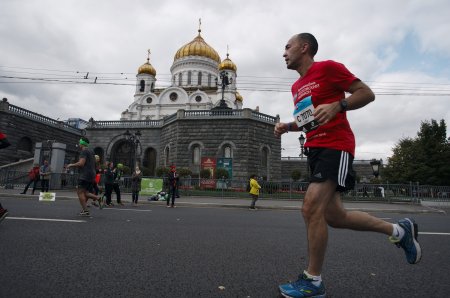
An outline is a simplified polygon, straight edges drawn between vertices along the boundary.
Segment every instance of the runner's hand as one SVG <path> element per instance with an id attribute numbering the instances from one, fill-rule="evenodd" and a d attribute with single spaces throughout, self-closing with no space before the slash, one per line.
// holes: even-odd
<path id="1" fill-rule="evenodd" d="M 333 120 L 336 115 L 340 110 L 340 106 L 339 101 L 328 104 L 323 104 L 316 107 L 313 116 L 314 114 L 314 119 L 319 122 L 320 126 L 326 124 L 332 120 Z"/>
<path id="2" fill-rule="evenodd" d="M 281 123 L 276 123 L 274 130 L 274 133 L 276 137 L 280 137 L 283 134 L 287 132 L 288 132 L 288 125 L 287 123 L 283 123 L 279 122 Z"/>

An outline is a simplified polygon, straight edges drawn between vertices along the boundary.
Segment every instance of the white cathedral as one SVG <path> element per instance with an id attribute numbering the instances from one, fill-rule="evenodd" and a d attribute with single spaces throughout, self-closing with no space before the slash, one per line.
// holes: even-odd
<path id="1" fill-rule="evenodd" d="M 146 63 L 139 67 L 136 77 L 136 89 L 133 103 L 121 115 L 121 120 L 158 120 L 175 113 L 180 109 L 187 110 L 209 110 L 219 106 L 224 107 L 224 102 L 229 109 L 242 109 L 243 99 L 236 89 L 236 74 L 237 68 L 228 55 L 222 62 L 216 50 L 207 44 L 201 36 L 201 29 L 199 28 L 197 36 L 190 42 L 181 47 L 175 54 L 173 63 L 170 69 L 171 73 L 171 86 L 164 88 L 155 88 L 156 78 L 156 71 L 150 63 L 149 55 Z"/>

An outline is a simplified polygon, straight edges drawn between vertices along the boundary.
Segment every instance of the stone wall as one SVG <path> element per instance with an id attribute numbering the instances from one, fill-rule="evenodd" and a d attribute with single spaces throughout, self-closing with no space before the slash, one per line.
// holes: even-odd
<path id="1" fill-rule="evenodd" d="M 37 143 L 42 142 L 45 149 L 51 146 L 53 142 L 67 144 L 66 160 L 74 159 L 77 155 L 77 150 L 74 144 L 77 144 L 81 134 L 81 130 L 71 127 L 66 126 L 63 122 L 55 120 L 33 112 L 11 105 L 5 97 L 0 103 L 0 131 L 6 134 L 9 140 L 12 145 L 8 148 L 2 149 L 0 156 L 0 165 L 3 165 L 22 160 L 34 157 L 34 151 Z"/>

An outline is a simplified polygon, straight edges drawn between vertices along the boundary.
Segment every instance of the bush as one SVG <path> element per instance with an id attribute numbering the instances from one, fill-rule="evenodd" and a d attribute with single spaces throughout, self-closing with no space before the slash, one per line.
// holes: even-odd
<path id="1" fill-rule="evenodd" d="M 293 180 L 294 181 L 298 181 L 301 177 L 302 175 L 300 171 L 298 170 L 293 170 L 291 173 L 291 177 Z"/>
<path id="2" fill-rule="evenodd" d="M 200 172 L 200 177 L 204 179 L 208 179 L 211 178 L 211 173 L 209 169 L 202 169 Z"/>
<path id="3" fill-rule="evenodd" d="M 217 168 L 215 172 L 215 179 L 220 179 L 224 178 L 227 179 L 229 178 L 229 174 L 228 170 L 227 170 L 224 168 Z"/>
<path id="4" fill-rule="evenodd" d="M 192 171 L 188 168 L 181 168 L 177 171 L 180 177 L 192 176 Z"/>
<path id="5" fill-rule="evenodd" d="M 158 167 L 156 170 L 156 176 L 158 177 L 162 177 L 166 176 L 169 173 L 170 169 L 165 167 Z"/>

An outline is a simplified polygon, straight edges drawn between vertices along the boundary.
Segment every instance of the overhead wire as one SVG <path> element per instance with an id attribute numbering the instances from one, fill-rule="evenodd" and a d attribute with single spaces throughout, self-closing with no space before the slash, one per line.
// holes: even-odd
<path id="1" fill-rule="evenodd" d="M 117 72 L 99 72 L 38 68 L 0 65 L 0 84 L 34 83 L 71 84 L 87 84 L 127 86 L 135 86 L 135 78 L 127 78 L 131 75 L 135 76 L 137 73 Z M 450 84 L 440 83 L 393 82 L 365 81 L 377 95 L 402 96 L 450 96 Z M 270 76 L 240 75 L 237 79 L 236 84 L 239 91 L 270 92 L 290 92 L 293 78 Z M 169 87 L 172 82 L 172 74 L 158 74 L 155 88 L 162 88 Z"/>

